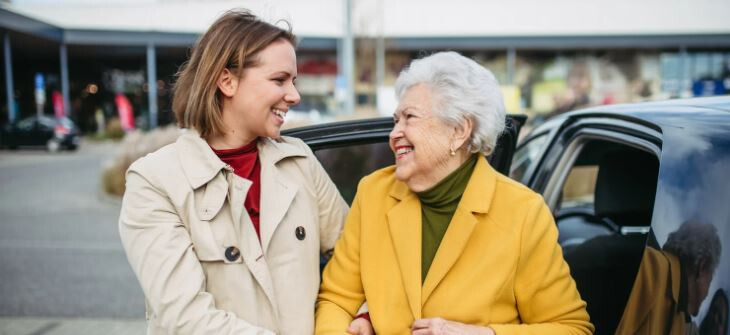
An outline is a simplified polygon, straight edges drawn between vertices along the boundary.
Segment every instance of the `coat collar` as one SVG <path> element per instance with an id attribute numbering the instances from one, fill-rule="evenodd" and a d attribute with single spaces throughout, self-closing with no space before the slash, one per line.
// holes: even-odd
<path id="1" fill-rule="evenodd" d="M 207 143 L 199 134 L 195 129 L 186 129 L 181 136 L 177 139 L 176 143 L 182 168 L 192 188 L 196 189 L 212 180 L 221 170 L 226 168 L 226 164 L 220 160 Z M 263 138 L 258 141 L 259 158 L 264 162 L 274 165 L 283 159 L 288 157 L 299 156 L 306 156 L 306 152 L 301 147 L 282 141 L 278 141 L 268 138 Z"/>
<path id="2" fill-rule="evenodd" d="M 480 157 L 470 178 L 458 207 L 474 213 L 479 213 L 483 214 L 488 212 L 490 206 L 496 183 L 497 173 L 489 164 L 484 157 Z M 418 199 L 414 192 L 409 189 L 407 185 L 403 182 L 398 181 L 394 184 L 389 193 L 390 196 L 400 201 L 404 200 L 412 196 Z"/>
<path id="3" fill-rule="evenodd" d="M 421 318 L 421 309 L 431 294 L 461 255 L 478 221 L 476 215 L 486 214 L 489 210 L 497 180 L 497 173 L 487 162 L 485 158 L 480 158 L 476 165 L 467 185 L 465 191 L 433 261 L 423 285 L 421 279 L 421 238 L 422 226 L 421 207 L 418 197 L 409 189 L 405 183 L 399 181 L 395 182 L 389 193 L 397 202 L 387 213 L 389 229 L 399 265 L 410 307 L 415 319 Z"/>

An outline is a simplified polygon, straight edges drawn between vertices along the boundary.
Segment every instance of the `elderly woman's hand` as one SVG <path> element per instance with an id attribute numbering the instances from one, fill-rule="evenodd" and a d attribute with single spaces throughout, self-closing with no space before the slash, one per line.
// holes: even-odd
<path id="1" fill-rule="evenodd" d="M 469 325 L 457 322 L 441 319 L 443 318 L 431 318 L 427 319 L 419 319 L 414 322 L 412 326 L 412 335 L 449 335 L 453 334 L 474 335 L 495 335 L 494 331 L 488 327 L 484 327 Z"/>
<path id="2" fill-rule="evenodd" d="M 348 334 L 357 335 L 375 335 L 373 327 L 371 323 L 368 319 L 364 318 L 355 318 L 351 323 L 347 331 Z"/>

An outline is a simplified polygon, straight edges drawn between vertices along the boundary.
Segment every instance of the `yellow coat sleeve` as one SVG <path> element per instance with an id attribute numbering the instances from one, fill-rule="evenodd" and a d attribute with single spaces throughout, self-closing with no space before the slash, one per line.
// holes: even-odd
<path id="1" fill-rule="evenodd" d="M 518 334 L 592 334 L 594 330 L 585 308 L 586 304 L 580 297 L 574 281 L 570 275 L 569 269 L 563 257 L 561 248 L 557 242 L 558 232 L 551 213 L 540 196 L 530 204 L 528 213 L 522 226 L 520 252 L 514 287 L 517 306 L 522 324 L 494 324 L 489 326 L 499 335 Z"/>
<path id="2" fill-rule="evenodd" d="M 333 256 L 323 272 L 323 280 L 317 301 L 315 327 L 315 334 L 344 334 L 353 318 L 365 299 L 360 274 L 360 229 L 361 223 L 359 195 L 356 195 L 351 209 L 348 215 L 343 234 L 336 244 Z"/>

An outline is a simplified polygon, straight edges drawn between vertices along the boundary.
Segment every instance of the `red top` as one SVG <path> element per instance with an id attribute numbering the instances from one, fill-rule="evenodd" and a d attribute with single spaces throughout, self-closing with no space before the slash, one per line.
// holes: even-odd
<path id="1" fill-rule="evenodd" d="M 250 217 L 258 237 L 260 241 L 260 192 L 261 188 L 260 181 L 261 164 L 258 158 L 257 139 L 242 147 L 234 149 L 219 150 L 213 149 L 214 153 L 224 162 L 232 167 L 235 174 L 252 182 L 244 201 L 244 206 Z"/>

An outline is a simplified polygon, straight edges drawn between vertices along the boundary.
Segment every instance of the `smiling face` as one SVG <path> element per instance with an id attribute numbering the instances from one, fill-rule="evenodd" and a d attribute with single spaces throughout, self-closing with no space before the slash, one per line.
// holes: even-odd
<path id="1" fill-rule="evenodd" d="M 265 137 L 276 138 L 280 137 L 280 129 L 284 122 L 284 118 L 290 107 L 300 102 L 300 97 L 294 83 L 297 75 L 296 56 L 293 45 L 282 39 L 272 43 L 256 55 L 257 63 L 252 67 L 244 69 L 243 75 L 239 78 L 226 69 L 219 80 L 218 85 L 223 97 L 223 120 L 228 129 L 224 135 L 226 146 L 239 146 L 244 145 L 257 137 Z"/>
<path id="2" fill-rule="evenodd" d="M 456 132 L 454 128 L 447 125 L 436 116 L 433 110 L 433 102 L 431 90 L 425 84 L 418 84 L 408 89 L 401 99 L 394 116 L 395 125 L 390 134 L 389 143 L 396 159 L 396 168 L 395 175 L 397 179 L 406 183 L 412 191 L 419 192 L 428 189 L 457 168 L 467 158 L 461 149 L 458 155 L 450 155 L 451 148 L 457 150 L 464 143 L 455 138 Z"/>

